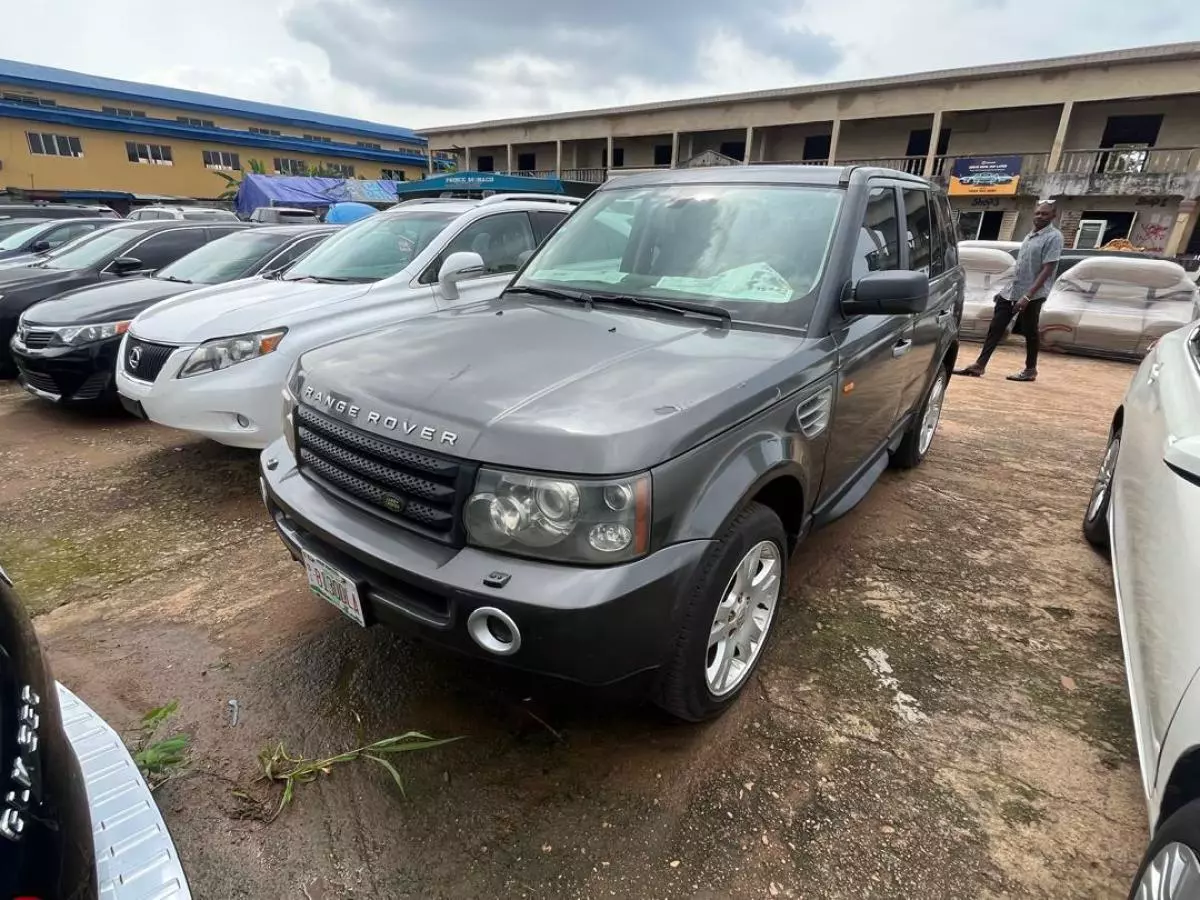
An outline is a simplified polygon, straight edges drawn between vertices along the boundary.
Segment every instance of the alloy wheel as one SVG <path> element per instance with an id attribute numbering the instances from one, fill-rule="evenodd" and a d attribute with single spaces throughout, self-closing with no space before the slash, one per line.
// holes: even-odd
<path id="1" fill-rule="evenodd" d="M 1164 846 L 1145 868 L 1133 900 L 1200 900 L 1200 863 L 1194 850 L 1183 843 L 1173 842 Z"/>
<path id="2" fill-rule="evenodd" d="M 782 582 L 781 575 L 782 551 L 773 541 L 760 541 L 740 561 L 726 588 L 711 625 L 705 665 L 706 680 L 709 691 L 716 697 L 727 695 L 740 687 L 748 675 L 760 653 L 774 616 Z"/>

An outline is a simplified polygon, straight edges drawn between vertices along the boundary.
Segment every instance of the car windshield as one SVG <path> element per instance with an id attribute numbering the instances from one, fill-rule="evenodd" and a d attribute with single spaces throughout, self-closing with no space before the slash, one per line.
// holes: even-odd
<path id="1" fill-rule="evenodd" d="M 699 184 L 614 189 L 597 194 L 569 218 L 535 256 L 513 286 L 586 291 L 601 299 L 606 293 L 666 301 L 687 300 L 725 309 L 736 319 L 805 326 L 811 313 L 812 297 L 822 275 L 842 199 L 841 190 L 800 186 Z"/>
<path id="2" fill-rule="evenodd" d="M 176 280 L 202 284 L 217 284 L 247 276 L 260 259 L 290 239 L 290 235 L 266 234 L 245 230 L 223 237 L 203 246 L 162 269 L 154 277 L 167 280 Z"/>
<path id="3" fill-rule="evenodd" d="M 68 270 L 88 268 L 99 263 L 137 236 L 144 235 L 144 231 L 127 228 L 112 228 L 99 231 L 67 244 L 47 256 L 41 265 L 48 268 Z"/>
<path id="4" fill-rule="evenodd" d="M 25 223 L 14 223 L 10 226 L 6 223 L 0 223 L 0 236 L 4 236 L 4 240 L 0 240 L 0 251 L 6 251 L 20 248 L 25 242 L 35 237 L 40 232 L 46 230 L 51 223 L 43 221 L 33 225 Z"/>
<path id="5" fill-rule="evenodd" d="M 410 264 L 459 213 L 442 210 L 415 210 L 393 214 L 372 216 L 348 227 L 322 244 L 301 260 L 290 270 L 285 280 L 309 279 L 334 281 L 373 282 L 392 276 Z"/>

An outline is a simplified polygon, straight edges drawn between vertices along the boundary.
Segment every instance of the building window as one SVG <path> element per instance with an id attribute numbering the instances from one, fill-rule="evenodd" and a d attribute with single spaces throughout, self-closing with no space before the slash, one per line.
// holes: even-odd
<path id="1" fill-rule="evenodd" d="M 326 143 L 334 143 L 332 138 L 308 134 L 304 134 L 303 138 L 310 141 Z"/>
<path id="2" fill-rule="evenodd" d="M 27 132 L 27 141 L 31 154 L 71 157 L 78 158 L 84 157 L 80 139 L 76 137 L 50 133 Z"/>
<path id="3" fill-rule="evenodd" d="M 331 177 L 336 177 L 353 178 L 355 175 L 355 168 L 352 164 L 330 163 L 323 163 L 322 168 L 327 172 L 331 173 Z"/>
<path id="4" fill-rule="evenodd" d="M 282 136 L 281 131 L 273 129 L 261 128 L 252 126 L 248 129 L 250 133 L 271 136 Z"/>
<path id="5" fill-rule="evenodd" d="M 519 153 L 517 156 L 517 171 L 528 172 L 536 170 L 536 153 Z"/>
<path id="6" fill-rule="evenodd" d="M 375 150 L 382 150 L 382 145 L 379 143 L 364 141 L 357 141 L 356 143 L 358 147 Z"/>
<path id="7" fill-rule="evenodd" d="M 212 128 L 216 127 L 213 120 L 187 117 L 188 116 L 177 116 L 177 122 L 187 125 L 197 127 Z"/>
<path id="8" fill-rule="evenodd" d="M 102 113 L 109 115 L 131 118 L 146 118 L 146 114 L 144 111 L 127 108 L 103 106 Z"/>
<path id="9" fill-rule="evenodd" d="M 659 144 L 654 146 L 654 166 L 669 166 L 672 162 L 672 144 Z"/>
<path id="10" fill-rule="evenodd" d="M 4 92 L 0 97 L 3 101 L 23 104 L 23 105 L 52 107 L 57 106 L 57 101 L 50 99 L 45 99 L 32 95 Z"/>
<path id="11" fill-rule="evenodd" d="M 494 157 L 491 155 L 482 155 L 477 157 L 476 162 L 476 170 L 482 172 L 490 172 L 494 171 Z"/>
<path id="12" fill-rule="evenodd" d="M 132 163 L 173 166 L 173 159 L 170 146 L 132 142 L 126 142 L 127 158 Z"/>
<path id="13" fill-rule="evenodd" d="M 306 175 L 308 172 L 308 167 L 306 162 L 302 160 L 285 158 L 274 158 L 274 172 L 278 175 Z"/>
<path id="14" fill-rule="evenodd" d="M 746 149 L 746 145 L 745 141 L 730 141 L 720 143 L 719 152 L 725 156 L 740 161 L 745 160 Z"/>
<path id="15" fill-rule="evenodd" d="M 381 177 L 384 180 L 399 181 L 406 181 L 406 174 L 403 170 L 383 168 L 381 171 Z"/>
<path id="16" fill-rule="evenodd" d="M 802 160 L 808 162 L 827 162 L 832 148 L 832 134 L 826 135 L 809 135 L 805 137 L 804 142 Z"/>
<path id="17" fill-rule="evenodd" d="M 214 170 L 241 170 L 239 154 L 222 151 L 216 151 L 202 150 L 204 164 L 206 168 Z"/>

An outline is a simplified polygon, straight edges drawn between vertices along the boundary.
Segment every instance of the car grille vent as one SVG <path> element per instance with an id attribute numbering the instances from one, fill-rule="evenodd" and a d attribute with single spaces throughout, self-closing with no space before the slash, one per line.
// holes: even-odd
<path id="1" fill-rule="evenodd" d="M 824 388 L 798 405 L 796 411 L 800 430 L 806 438 L 812 439 L 820 435 L 828 425 L 832 408 L 833 388 L 829 386 Z"/>
<path id="2" fill-rule="evenodd" d="M 126 340 L 123 358 L 124 369 L 131 377 L 142 381 L 153 382 L 157 377 L 170 356 L 178 348 L 174 346 L 152 343 L 130 337 Z"/>
<path id="3" fill-rule="evenodd" d="M 43 349 L 49 346 L 53 338 L 54 332 L 46 330 L 35 330 L 31 329 L 24 332 L 22 342 L 28 349 Z"/>

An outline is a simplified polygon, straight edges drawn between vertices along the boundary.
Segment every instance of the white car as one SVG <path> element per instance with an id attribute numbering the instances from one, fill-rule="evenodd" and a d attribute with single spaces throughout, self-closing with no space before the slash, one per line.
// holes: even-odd
<path id="1" fill-rule="evenodd" d="M 413 200 L 349 226 L 311 252 L 279 279 L 250 279 L 182 294 L 149 308 L 133 321 L 119 351 L 116 384 L 127 410 L 161 424 L 191 431 L 232 446 L 262 449 L 281 435 L 281 392 L 292 364 L 307 350 L 408 319 L 489 298 L 499 292 L 542 240 L 581 201 L 557 195 L 496 195 L 480 200 Z"/>

